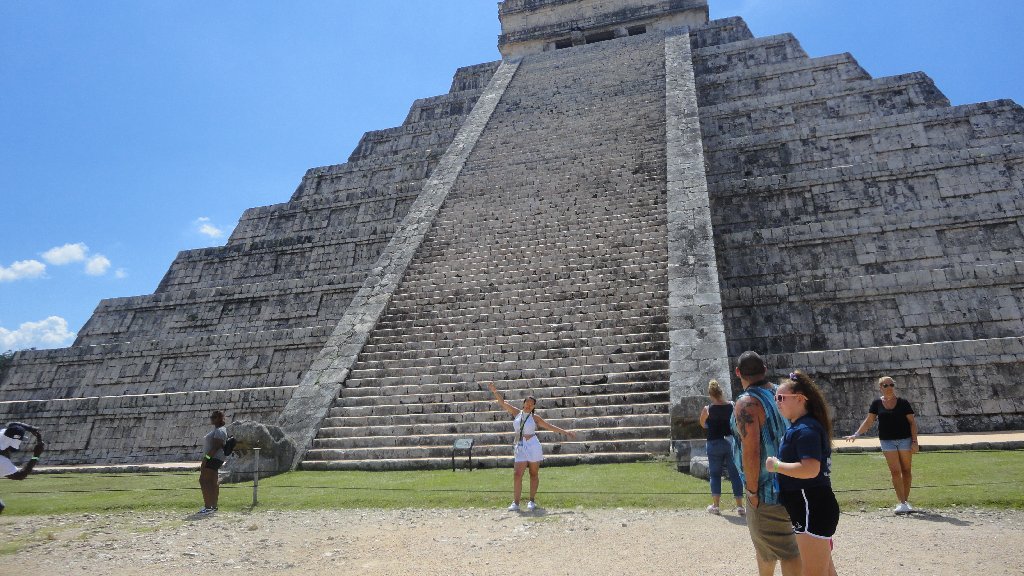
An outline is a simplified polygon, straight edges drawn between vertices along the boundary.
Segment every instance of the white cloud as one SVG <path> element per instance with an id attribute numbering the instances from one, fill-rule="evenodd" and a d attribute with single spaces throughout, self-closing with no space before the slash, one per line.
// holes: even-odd
<path id="1" fill-rule="evenodd" d="M 102 276 L 107 272 L 111 265 L 111 261 L 103 255 L 98 254 L 88 259 L 85 267 L 85 271 L 88 275 L 95 276 Z"/>
<path id="2" fill-rule="evenodd" d="M 74 244 L 68 244 L 58 247 L 54 247 L 42 254 L 43 259 L 50 264 L 58 266 L 78 262 L 84 261 L 89 250 L 86 244 L 82 243 L 76 243 Z"/>
<path id="3" fill-rule="evenodd" d="M 212 224 L 210 218 L 206 217 L 200 217 L 193 223 L 199 233 L 212 238 L 219 238 L 223 236 L 224 232 L 222 229 L 218 228 Z"/>
<path id="4" fill-rule="evenodd" d="M 128 276 L 127 271 L 123 268 L 118 268 L 115 272 L 114 274 L 115 278 L 119 279 L 123 279 L 127 277 Z"/>
<path id="5" fill-rule="evenodd" d="M 75 337 L 75 333 L 69 331 L 67 321 L 59 316 L 51 316 L 39 322 L 25 322 L 16 330 L 9 330 L 0 326 L 0 351 L 11 350 L 19 350 L 29 348 L 51 348 L 65 346 Z"/>
<path id="6" fill-rule="evenodd" d="M 42 277 L 46 270 L 46 265 L 36 260 L 24 260 L 15 262 L 8 267 L 0 266 L 0 282 L 12 282 L 18 280 Z"/>

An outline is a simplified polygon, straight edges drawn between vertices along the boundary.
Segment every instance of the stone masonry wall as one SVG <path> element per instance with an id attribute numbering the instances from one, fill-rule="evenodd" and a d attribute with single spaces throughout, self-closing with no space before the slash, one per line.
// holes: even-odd
<path id="1" fill-rule="evenodd" d="M 0 384 L 0 420 L 27 419 L 47 428 L 52 444 L 46 460 L 52 463 L 153 461 L 191 458 L 212 409 L 225 409 L 230 418 L 274 421 L 342 316 L 476 101 L 498 63 L 463 68 L 456 74 L 450 94 L 416 101 L 402 127 L 366 133 L 347 164 L 309 170 L 289 203 L 247 210 L 225 246 L 181 252 L 153 295 L 103 300 L 70 349 L 19 352 Z"/>
<path id="2" fill-rule="evenodd" d="M 1024 332 L 1024 218 L 1024 109 L 1008 100 L 953 107 L 925 74 L 917 73 L 874 79 L 848 54 L 810 59 L 791 35 L 752 38 L 740 21 L 714 23 L 716 41 L 693 42 L 712 212 L 730 357 L 750 348 L 768 354 L 773 374 L 784 374 L 796 366 L 811 371 L 826 388 L 841 431 L 851 430 L 863 417 L 880 375 L 896 377 L 900 392 L 915 404 L 923 431 L 985 430 L 1021 426 L 1024 393 L 1014 374 L 1024 362 L 1018 343 Z M 967 401 L 959 389 L 966 385 L 978 399 Z M 728 31 L 728 42 L 717 41 Z"/>

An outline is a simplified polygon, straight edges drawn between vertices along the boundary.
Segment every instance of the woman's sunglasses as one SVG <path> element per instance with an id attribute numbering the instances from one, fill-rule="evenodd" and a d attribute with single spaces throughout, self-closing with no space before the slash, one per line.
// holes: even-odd
<path id="1" fill-rule="evenodd" d="M 881 384 L 881 388 L 894 388 L 895 384 L 891 383 L 887 383 L 889 384 Z"/>
<path id="2" fill-rule="evenodd" d="M 787 397 L 801 397 L 807 399 L 805 395 L 801 394 L 776 394 L 775 399 L 776 397 L 776 402 L 781 404 L 785 402 Z"/>

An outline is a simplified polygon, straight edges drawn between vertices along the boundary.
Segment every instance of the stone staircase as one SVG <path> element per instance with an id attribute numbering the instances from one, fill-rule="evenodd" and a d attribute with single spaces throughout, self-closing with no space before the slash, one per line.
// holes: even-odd
<path id="1" fill-rule="evenodd" d="M 508 414 L 498 408 L 484 383 L 493 381 L 514 404 L 531 394 L 538 398 L 538 413 L 550 422 L 577 431 L 579 438 L 571 442 L 542 431 L 547 464 L 631 461 L 669 453 L 666 217 L 664 173 L 664 40 L 641 36 L 528 57 L 523 61 L 438 216 L 352 370 L 301 467 L 312 470 L 442 468 L 450 465 L 451 447 L 455 438 L 474 438 L 473 462 L 482 466 L 510 465 L 514 435 Z"/>

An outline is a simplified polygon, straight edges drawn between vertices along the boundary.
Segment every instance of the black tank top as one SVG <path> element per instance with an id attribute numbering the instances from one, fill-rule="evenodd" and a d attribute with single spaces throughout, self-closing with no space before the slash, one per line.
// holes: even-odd
<path id="1" fill-rule="evenodd" d="M 730 403 L 720 405 L 711 404 L 709 407 L 709 415 L 706 422 L 707 426 L 707 440 L 715 440 L 725 438 L 731 435 L 730 424 L 730 420 L 733 410 L 733 405 Z"/>

